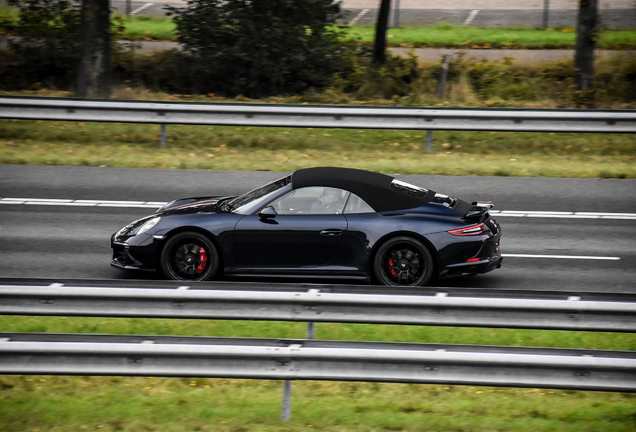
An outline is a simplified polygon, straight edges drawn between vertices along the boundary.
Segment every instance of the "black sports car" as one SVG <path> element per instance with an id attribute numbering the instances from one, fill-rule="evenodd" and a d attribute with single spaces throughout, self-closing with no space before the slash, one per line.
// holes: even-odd
<path id="1" fill-rule="evenodd" d="M 313 278 L 360 279 L 387 285 L 425 285 L 434 278 L 485 273 L 501 266 L 500 240 L 501 228 L 489 213 L 492 203 L 468 203 L 447 195 L 434 192 L 384 174 L 345 168 L 320 167 L 299 170 L 237 197 L 218 196 L 180 199 L 167 204 L 154 214 L 131 223 L 112 236 L 113 266 L 124 269 L 154 270 L 171 279 L 192 281 L 214 279 L 223 276 L 287 276 Z"/>

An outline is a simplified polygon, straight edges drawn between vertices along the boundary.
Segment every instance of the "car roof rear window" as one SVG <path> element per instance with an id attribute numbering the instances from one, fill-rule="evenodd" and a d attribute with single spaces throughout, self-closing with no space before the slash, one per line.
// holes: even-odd
<path id="1" fill-rule="evenodd" d="M 390 185 L 391 188 L 398 191 L 411 196 L 420 197 L 425 197 L 428 192 L 428 190 L 413 184 L 396 179 L 393 179 Z"/>

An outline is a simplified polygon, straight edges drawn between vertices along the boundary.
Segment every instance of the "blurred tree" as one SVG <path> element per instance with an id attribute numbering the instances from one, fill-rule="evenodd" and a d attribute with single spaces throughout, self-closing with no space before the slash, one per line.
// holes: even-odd
<path id="1" fill-rule="evenodd" d="M 344 44 L 338 38 L 339 30 L 336 24 L 339 13 L 339 5 L 331 0 L 188 0 L 185 7 L 168 7 L 169 12 L 173 15 L 179 42 L 183 45 L 183 51 L 192 57 L 190 76 L 194 75 L 193 91 L 257 97 L 274 94 L 295 93 L 313 86 L 319 87 L 325 84 L 337 70 Z"/>
<path id="2" fill-rule="evenodd" d="M 81 47 L 75 95 L 82 98 L 92 97 L 103 98 L 109 98 L 112 91 L 111 37 L 110 32 L 110 0 L 82 0 L 80 30 Z"/>
<path id="3" fill-rule="evenodd" d="M 577 85 L 579 90 L 584 91 L 591 89 L 593 81 L 594 71 L 594 57 L 595 43 L 598 36 L 598 21 L 597 6 L 598 0 L 579 0 L 576 47 L 574 65 L 578 72 Z"/>
<path id="4" fill-rule="evenodd" d="M 113 47 L 111 34 L 122 31 L 122 26 L 110 23 L 110 5 L 108 0 L 8 0 L 9 4 L 18 8 L 19 13 L 15 31 L 22 36 L 9 42 L 10 48 L 15 56 L 21 74 L 13 80 L 16 87 L 34 87 L 45 86 L 63 88 L 75 88 L 77 97 L 109 97 L 111 90 L 110 80 L 112 71 L 111 58 Z"/>
<path id="5" fill-rule="evenodd" d="M 75 0 L 9 0 L 9 4 L 16 6 L 19 10 L 19 15 L 15 30 L 23 37 L 9 41 L 10 48 L 15 54 L 21 69 L 21 78 L 26 86 L 46 85 L 62 87 L 68 87 L 72 79 L 76 66 L 80 43 L 79 35 L 80 31 L 80 23 L 79 2 Z"/>
<path id="6" fill-rule="evenodd" d="M 383 66 L 386 62 L 386 36 L 391 5 L 391 0 L 381 0 L 378 18 L 376 25 L 376 30 L 374 42 L 374 48 L 372 58 L 372 64 L 375 66 Z"/>

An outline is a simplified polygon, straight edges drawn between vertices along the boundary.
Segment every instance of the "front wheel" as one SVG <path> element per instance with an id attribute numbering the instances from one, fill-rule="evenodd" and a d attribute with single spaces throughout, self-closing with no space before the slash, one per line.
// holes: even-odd
<path id="1" fill-rule="evenodd" d="M 219 265 L 218 253 L 216 248 L 208 238 L 196 232 L 184 232 L 175 235 L 168 240 L 161 253 L 160 261 L 161 269 L 166 277 L 170 279 L 188 281 L 200 281 L 212 279 L 216 275 Z"/>
<path id="2" fill-rule="evenodd" d="M 374 260 L 374 273 L 380 283 L 385 285 L 398 286 L 417 286 L 426 285 L 432 278 L 434 269 L 432 256 L 425 245 L 418 240 L 410 237 L 396 237 L 387 241 L 379 248 Z"/>

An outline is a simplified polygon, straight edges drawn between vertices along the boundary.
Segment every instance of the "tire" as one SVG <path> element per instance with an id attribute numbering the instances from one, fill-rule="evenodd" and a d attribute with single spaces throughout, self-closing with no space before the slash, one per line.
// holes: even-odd
<path id="1" fill-rule="evenodd" d="M 392 286 L 420 286 L 425 285 L 431 280 L 434 270 L 433 260 L 431 254 L 426 246 L 420 241 L 410 237 L 403 236 L 390 239 L 381 245 L 374 258 L 373 266 L 375 275 L 380 284 Z"/>
<path id="2" fill-rule="evenodd" d="M 165 277 L 175 280 L 190 281 L 197 281 L 210 280 L 218 273 L 219 265 L 219 255 L 217 250 L 213 243 L 206 237 L 196 232 L 181 232 L 168 239 L 162 250 L 160 258 L 160 262 L 161 270 Z"/>

